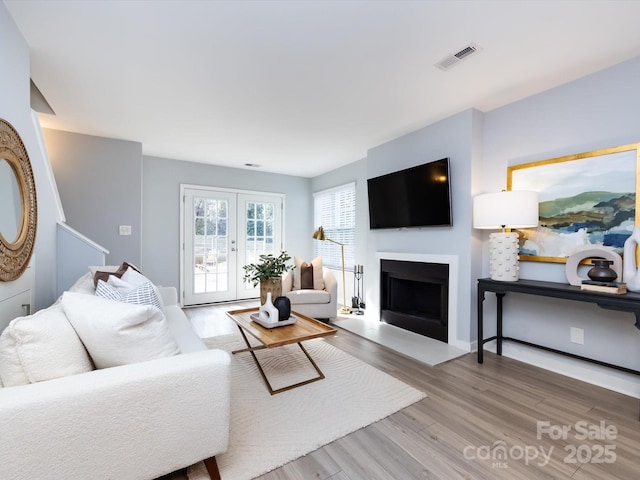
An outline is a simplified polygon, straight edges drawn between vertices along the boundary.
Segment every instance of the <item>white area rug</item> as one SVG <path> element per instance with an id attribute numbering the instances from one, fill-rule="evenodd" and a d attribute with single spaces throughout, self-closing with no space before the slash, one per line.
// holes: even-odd
<path id="1" fill-rule="evenodd" d="M 281 466 L 339 438 L 379 420 L 426 397 L 424 393 L 318 339 L 303 344 L 325 375 L 325 379 L 274 395 L 270 395 L 250 354 L 244 353 L 233 355 L 232 362 L 231 420 L 230 445 L 227 453 L 216 457 L 222 478 L 230 480 L 249 480 Z M 274 388 L 304 380 L 317 375 L 297 345 L 293 345 L 275 349 L 259 351 L 258 355 Z M 210 348 L 219 348 L 229 351 L 245 347 L 239 334 L 204 339 Z M 208 480 L 204 464 L 200 463 L 189 468 L 189 480 Z"/>

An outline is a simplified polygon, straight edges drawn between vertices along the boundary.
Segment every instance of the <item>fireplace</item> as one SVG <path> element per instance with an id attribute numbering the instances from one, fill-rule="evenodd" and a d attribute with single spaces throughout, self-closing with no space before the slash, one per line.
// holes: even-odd
<path id="1" fill-rule="evenodd" d="M 449 268 L 449 264 L 391 260 L 382 259 L 380 266 L 380 319 L 384 322 L 432 338 L 448 343 Z"/>

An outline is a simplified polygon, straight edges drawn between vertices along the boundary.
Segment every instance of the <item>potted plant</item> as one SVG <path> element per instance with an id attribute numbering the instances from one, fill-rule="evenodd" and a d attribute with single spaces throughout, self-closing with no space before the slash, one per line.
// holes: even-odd
<path id="1" fill-rule="evenodd" d="M 272 254 L 265 254 L 258 256 L 261 261 L 243 266 L 245 272 L 244 281 L 250 283 L 255 287 L 260 283 L 260 299 L 262 305 L 266 302 L 267 292 L 271 292 L 273 300 L 282 295 L 282 275 L 295 267 L 286 263 L 292 258 L 283 250 L 277 257 Z"/>

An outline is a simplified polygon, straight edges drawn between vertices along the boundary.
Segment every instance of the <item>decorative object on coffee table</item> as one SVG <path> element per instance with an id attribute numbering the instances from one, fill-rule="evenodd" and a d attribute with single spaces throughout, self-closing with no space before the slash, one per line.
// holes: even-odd
<path id="1" fill-rule="evenodd" d="M 254 287 L 260 284 L 260 300 L 261 304 L 265 304 L 268 291 L 272 294 L 272 298 L 276 298 L 282 295 L 282 275 L 295 267 L 286 263 L 292 259 L 284 250 L 277 257 L 272 254 L 265 254 L 258 256 L 261 261 L 243 266 L 245 273 L 244 277 L 245 282 L 251 283 Z"/>
<path id="2" fill-rule="evenodd" d="M 259 315 L 260 323 L 264 325 L 274 325 L 278 323 L 279 319 L 279 312 L 277 308 L 273 305 L 271 297 L 271 292 L 267 292 L 266 301 L 259 308 Z"/>
<path id="3" fill-rule="evenodd" d="M 279 321 L 284 321 L 288 320 L 291 315 L 291 303 L 289 298 L 285 296 L 281 296 L 276 298 L 273 302 L 274 305 L 277 309 L 279 313 Z"/>

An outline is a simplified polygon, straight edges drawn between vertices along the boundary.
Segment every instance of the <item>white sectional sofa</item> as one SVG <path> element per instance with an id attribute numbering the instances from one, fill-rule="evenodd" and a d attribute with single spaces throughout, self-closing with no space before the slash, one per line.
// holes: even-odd
<path id="1" fill-rule="evenodd" d="M 63 327 L 53 329 L 54 325 L 65 325 L 61 315 L 77 315 L 82 302 L 94 302 L 92 276 L 86 275 L 54 305 L 31 316 L 13 320 L 0 339 L 0 377 L 5 385 L 0 390 L 0 479 L 24 480 L 153 479 L 206 459 L 212 477 L 216 478 L 215 456 L 226 451 L 229 437 L 230 387 L 230 359 L 227 352 L 207 349 L 178 305 L 175 287 L 160 288 L 166 325 L 179 350 L 168 356 L 95 370 L 92 365 L 106 361 L 90 358 L 88 368 L 81 354 L 66 354 L 55 349 L 76 342 Z M 38 331 L 38 322 L 44 322 L 55 335 L 45 335 Z M 124 353 L 115 347 L 114 357 Z M 16 382 L 23 384 L 7 386 Z"/>

